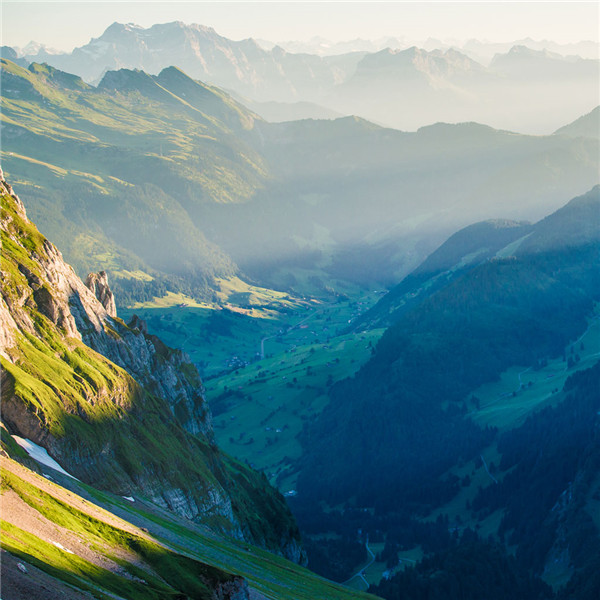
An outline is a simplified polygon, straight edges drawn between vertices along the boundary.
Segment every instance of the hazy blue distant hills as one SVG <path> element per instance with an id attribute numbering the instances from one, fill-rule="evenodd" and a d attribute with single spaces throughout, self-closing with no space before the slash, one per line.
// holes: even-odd
<path id="1" fill-rule="evenodd" d="M 529 37 L 509 42 L 482 42 L 476 39 L 470 40 L 461 46 L 459 49 L 476 60 L 491 60 L 495 55 L 507 53 L 512 48 L 516 46 L 525 46 L 533 50 L 542 51 L 546 50 L 550 52 L 564 56 L 578 56 L 588 59 L 594 59 L 598 58 L 598 44 L 590 40 L 585 40 L 578 42 L 561 44 L 548 39 L 540 40 L 536 40 Z"/>
<path id="2" fill-rule="evenodd" d="M 354 74 L 331 92 L 329 105 L 342 107 L 344 111 L 363 116 L 398 128 L 411 130 L 423 125 L 423 115 L 428 115 L 429 122 L 438 121 L 452 122 L 473 120 L 499 128 L 531 133 L 549 133 L 564 121 L 589 110 L 598 103 L 599 68 L 597 60 L 566 57 L 544 51 L 535 51 L 523 46 L 515 46 L 508 53 L 495 56 L 488 68 L 455 49 L 426 51 L 415 47 L 404 50 L 385 49 L 377 53 L 366 55 L 358 64 Z M 536 109 L 538 102 L 546 107 L 543 115 Z"/>
<path id="3" fill-rule="evenodd" d="M 551 77 L 559 77 L 562 81 L 576 80 L 581 77 L 593 79 L 598 76 L 598 60 L 590 59 L 584 59 L 578 56 L 565 57 L 547 50 L 534 50 L 524 45 L 516 45 L 511 48 L 509 52 L 496 55 L 490 64 L 490 68 L 505 76 L 517 79 L 527 79 L 535 81 L 547 81 Z"/>
<path id="4" fill-rule="evenodd" d="M 358 82 L 373 78 L 380 82 L 385 78 L 396 79 L 410 83 L 415 77 L 449 79 L 458 78 L 467 74 L 476 73 L 482 74 L 486 71 L 485 67 L 456 50 L 450 49 L 444 52 L 439 50 L 427 51 L 416 47 L 412 47 L 404 50 L 394 50 L 387 48 L 376 53 L 366 55 L 358 64 L 352 79 Z"/>
<path id="5" fill-rule="evenodd" d="M 278 44 L 289 52 L 316 54 L 324 56 L 361 51 L 367 53 L 377 52 L 387 48 L 395 50 L 401 50 L 414 46 L 428 50 L 444 50 L 453 48 L 466 55 L 476 61 L 487 65 L 496 54 L 502 54 L 508 52 L 513 46 L 525 46 L 534 50 L 546 50 L 564 56 L 572 56 L 577 55 L 583 58 L 598 58 L 598 44 L 592 41 L 584 41 L 562 44 L 549 40 L 536 40 L 529 37 L 517 40 L 505 42 L 489 42 L 472 39 L 462 43 L 452 42 L 431 38 L 425 40 L 411 41 L 404 37 L 388 37 L 375 40 L 358 39 L 341 42 L 333 42 L 320 37 L 315 37 L 307 41 L 281 41 L 276 43 L 257 40 L 264 48 L 271 48 Z"/>
<path id="6" fill-rule="evenodd" d="M 173 64 L 195 78 L 232 90 L 254 102 L 311 102 L 345 115 L 356 114 L 374 121 L 404 130 L 412 130 L 435 121 L 457 122 L 474 120 L 499 128 L 530 133 L 548 133 L 598 104 L 599 71 L 597 59 L 564 56 L 551 50 L 559 48 L 549 42 L 550 50 L 541 48 L 539 43 L 526 40 L 513 46 L 493 46 L 498 51 L 488 67 L 463 52 L 432 39 L 424 43 L 425 48 L 381 49 L 375 52 L 350 51 L 328 56 L 311 53 L 293 53 L 275 45 L 267 50 L 252 39 L 233 41 L 219 35 L 210 27 L 173 22 L 145 28 L 136 25 L 114 23 L 99 37 L 67 54 L 57 54 L 41 48 L 24 56 L 27 61 L 46 62 L 62 70 L 77 74 L 89 82 L 99 81 L 106 70 L 141 69 L 153 75 Z M 489 54 L 490 48 L 478 46 L 479 51 Z M 390 40 L 391 48 L 398 47 L 398 41 Z"/>
<path id="7" fill-rule="evenodd" d="M 596 138 L 600 137 L 600 106 L 598 106 L 589 113 L 580 117 L 572 123 L 569 124 L 562 127 L 555 132 L 558 135 L 566 135 L 574 137 L 592 137 Z"/>
<path id="8" fill-rule="evenodd" d="M 340 113 L 311 102 L 302 101 L 289 103 L 272 101 L 266 102 L 258 102 L 239 97 L 239 101 L 244 105 L 267 121 L 276 123 L 281 122 L 309 119 L 321 120 L 326 119 L 336 119 L 344 116 Z"/>
<path id="9" fill-rule="evenodd" d="M 252 202 L 224 207 L 220 217 L 213 211 L 214 231 L 219 233 L 218 242 L 246 272 L 278 281 L 277 272 L 285 271 L 285 256 L 304 255 L 304 269 L 316 268 L 328 276 L 364 282 L 376 279 L 389 283 L 412 270 L 429 251 L 447 235 L 474 220 L 495 218 L 505 214 L 517 219 L 538 219 L 559 206 L 565 195 L 557 196 L 560 189 L 578 190 L 584 180 L 587 188 L 597 183 L 596 142 L 577 142 L 564 153 L 565 147 L 555 136 L 539 137 L 520 136 L 473 123 L 455 125 L 437 124 L 410 134 L 387 129 L 358 118 L 351 117 L 330 121 L 302 121 L 258 126 L 262 134 L 261 152 L 271 167 L 273 179 L 269 187 Z M 243 224 L 244 230 L 257 232 L 255 244 L 235 233 Z M 539 181 L 545 181 L 543 192 Z"/>
<path id="10" fill-rule="evenodd" d="M 561 136 L 525 136 L 473 123 L 430 125 L 410 134 L 388 129 L 356 117 L 322 121 L 309 119 L 283 123 L 267 123 L 219 89 L 197 81 L 173 66 L 154 76 L 133 68 L 107 72 L 96 89 L 72 74 L 34 63 L 26 70 L 7 60 L 3 64 L 3 166 L 28 195 L 31 214 L 80 271 L 108 270 L 114 282 L 138 272 L 135 288 L 158 296 L 165 292 L 165 279 L 202 297 L 210 296 L 212 277 L 232 275 L 240 269 L 261 281 L 287 288 L 311 277 L 389 284 L 407 274 L 446 236 L 474 221 L 501 217 L 535 220 L 558 208 L 562 200 L 598 183 L 598 139 Z"/>

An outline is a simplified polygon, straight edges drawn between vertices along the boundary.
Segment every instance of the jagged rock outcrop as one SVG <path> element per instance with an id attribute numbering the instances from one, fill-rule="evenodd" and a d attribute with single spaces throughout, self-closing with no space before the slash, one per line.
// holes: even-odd
<path id="1" fill-rule="evenodd" d="M 89 275 L 84 285 L 71 267 L 64 262 L 62 255 L 54 245 L 44 238 L 39 248 L 32 251 L 32 255 L 44 275 L 44 279 L 22 264 L 19 270 L 28 285 L 23 287 L 24 296 L 16 298 L 4 295 L 5 309 L 0 311 L 0 323 L 4 324 L 0 340 L 4 340 L 4 347 L 9 346 L 14 328 L 11 322 L 31 333 L 35 331 L 31 316 L 22 307 L 27 303 L 35 303 L 37 310 L 64 331 L 65 336 L 78 339 L 121 367 L 153 393 L 167 400 L 172 411 L 183 427 L 192 434 L 201 434 L 213 437 L 211 419 L 207 404 L 204 399 L 199 375 L 185 353 L 167 347 L 157 337 L 148 335 L 147 330 L 139 330 L 139 321 L 134 322 L 135 330 L 116 318 L 116 306 L 105 272 Z M 0 185 L 12 198 L 22 218 L 27 219 L 24 206 L 1 174 Z"/>
<path id="2" fill-rule="evenodd" d="M 247 581 L 240 577 L 237 577 L 234 581 L 230 581 L 219 584 L 213 595 L 214 600 L 248 600 L 250 597 Z"/>
<path id="3" fill-rule="evenodd" d="M 108 277 L 106 271 L 101 271 L 98 273 L 90 273 L 87 278 L 85 284 L 92 292 L 100 302 L 105 309 L 108 315 L 114 318 L 117 317 L 116 303 L 115 302 L 114 296 L 108 285 Z"/>
<path id="4" fill-rule="evenodd" d="M 282 497 L 255 473 L 221 455 L 215 443 L 210 414 L 197 370 L 184 352 L 167 347 L 158 337 L 150 335 L 144 322 L 135 317 L 128 326 L 117 316 L 105 273 L 90 274 L 85 285 L 55 247 L 28 220 L 23 205 L 0 171 L 0 189 L 3 207 L 1 225 L 3 248 L 2 275 L 3 283 L 0 301 L 0 353 L 2 357 L 2 418 L 11 433 L 23 436 L 46 448 L 51 456 L 75 476 L 125 495 L 142 495 L 163 507 L 237 537 L 302 560 L 297 528 Z"/>

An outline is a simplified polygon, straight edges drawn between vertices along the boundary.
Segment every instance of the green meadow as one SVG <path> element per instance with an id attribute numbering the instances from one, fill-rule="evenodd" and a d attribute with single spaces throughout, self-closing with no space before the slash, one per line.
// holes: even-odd
<path id="1" fill-rule="evenodd" d="M 226 452 L 266 473 L 270 481 L 285 492 L 294 488 L 296 476 L 290 469 L 291 462 L 300 456 L 301 448 L 297 438 L 307 420 L 315 418 L 326 405 L 329 386 L 354 373 L 367 361 L 383 330 L 379 329 L 357 333 L 346 333 L 350 324 L 377 301 L 382 291 L 362 290 L 352 301 L 345 295 L 324 295 L 314 298 L 254 286 L 236 278 L 218 280 L 220 290 L 214 304 L 200 303 L 184 295 L 172 293 L 118 312 L 127 321 L 134 313 L 147 321 L 150 332 L 159 335 L 168 345 L 181 348 L 188 353 L 202 374 L 218 443 Z"/>
<path id="2" fill-rule="evenodd" d="M 529 414 L 546 406 L 558 403 L 562 398 L 560 393 L 567 378 L 576 371 L 589 368 L 597 361 L 600 354 L 600 311 L 598 305 L 588 321 L 588 328 L 581 336 L 566 347 L 563 356 L 547 359 L 539 368 L 520 366 L 514 366 L 503 372 L 498 380 L 485 384 L 473 392 L 470 403 L 470 417 L 482 426 L 489 425 L 497 428 L 501 431 L 513 428 L 522 424 Z M 472 401 L 472 397 L 478 399 L 478 406 Z"/>

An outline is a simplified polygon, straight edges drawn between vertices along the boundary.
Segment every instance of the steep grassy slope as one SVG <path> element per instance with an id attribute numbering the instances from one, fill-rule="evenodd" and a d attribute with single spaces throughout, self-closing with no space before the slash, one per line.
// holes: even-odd
<path id="1" fill-rule="evenodd" d="M 231 275 L 235 269 L 230 260 L 207 240 L 190 206 L 198 208 L 207 203 L 234 202 L 249 198 L 263 183 L 266 175 L 264 160 L 243 141 L 255 118 L 221 92 L 195 82 L 176 69 L 167 69 L 154 79 L 142 72 L 124 71 L 107 75 L 98 90 L 67 74 L 44 65 L 33 65 L 27 70 L 3 60 L 3 165 L 12 178 L 29 195 L 33 219 L 43 222 L 44 232 L 60 243 L 70 260 L 82 271 L 136 269 L 188 277 L 188 288 L 202 290 L 212 275 Z"/>
<path id="2" fill-rule="evenodd" d="M 300 561 L 297 529 L 282 497 L 258 474 L 221 454 L 214 442 L 209 411 L 201 392 L 201 381 L 195 368 L 182 353 L 168 348 L 155 337 L 145 334 L 141 323 L 132 321 L 132 328 L 109 315 L 90 290 L 86 288 L 56 250 L 27 218 L 22 204 L 2 178 L 2 302 L 0 309 L 2 341 L 2 372 L 3 420 L 10 430 L 43 446 L 78 478 L 127 495 L 135 493 L 218 530 L 255 542 Z"/>
<path id="3" fill-rule="evenodd" d="M 44 477 L 3 456 L 1 460 L 4 519 L 1 525 L 3 554 L 2 559 L 3 597 L 8 599 L 43 594 L 45 598 L 59 598 L 61 593 L 73 598 L 108 598 L 116 596 L 130 600 L 153 598 L 219 598 L 223 600 L 244 600 L 251 593 L 273 600 L 313 600 L 318 597 L 339 600 L 376 598 L 369 595 L 352 592 L 316 576 L 305 569 L 258 548 L 214 535 L 192 522 L 137 499 L 134 503 L 94 489 L 44 467 Z M 12 555 L 27 569 L 26 574 L 19 570 Z"/>
<path id="4" fill-rule="evenodd" d="M 171 551 L 153 540 L 147 535 L 55 485 L 51 484 L 10 460 L 2 458 L 2 500 L 5 511 L 2 523 L 2 547 L 18 558 L 36 567 L 71 586 L 88 591 L 95 597 L 109 597 L 112 593 L 124 598 L 158 598 L 176 597 L 180 594 L 209 600 L 219 592 L 231 598 L 233 591 L 242 589 L 245 583 L 239 578 Z M 16 597 L 23 580 L 32 579 L 27 571 L 19 577 L 11 576 L 9 582 L 3 581 L 3 595 Z"/>

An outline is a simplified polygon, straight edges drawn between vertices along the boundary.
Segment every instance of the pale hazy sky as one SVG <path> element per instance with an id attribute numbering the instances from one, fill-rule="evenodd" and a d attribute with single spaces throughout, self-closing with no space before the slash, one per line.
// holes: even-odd
<path id="1" fill-rule="evenodd" d="M 35 2 L 0 0 L 2 27 L 2 44 L 21 47 L 33 40 L 61 50 L 69 50 L 99 36 L 112 22 L 134 23 L 144 26 L 178 20 L 188 23 L 197 23 L 214 27 L 219 34 L 236 40 L 251 37 L 273 41 L 307 40 L 316 35 L 335 41 L 342 41 L 356 38 L 375 39 L 387 36 L 404 37 L 413 40 L 424 40 L 430 37 L 460 42 L 473 38 L 490 41 L 511 41 L 526 37 L 538 40 L 549 39 L 562 43 L 590 40 L 598 41 L 600 10 L 598 2 L 328 2 L 255 2 L 251 1 L 235 2 L 125 2 L 121 1 L 105 2 L 82 1 L 76 2 Z"/>

